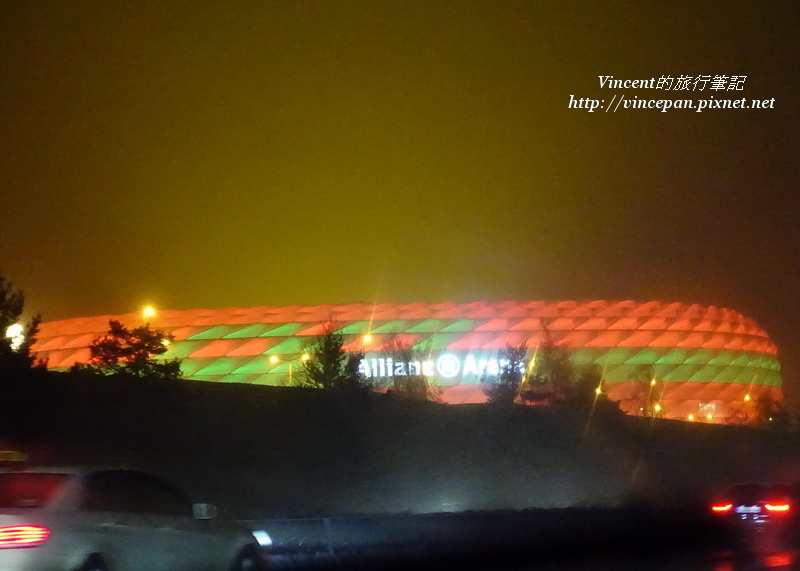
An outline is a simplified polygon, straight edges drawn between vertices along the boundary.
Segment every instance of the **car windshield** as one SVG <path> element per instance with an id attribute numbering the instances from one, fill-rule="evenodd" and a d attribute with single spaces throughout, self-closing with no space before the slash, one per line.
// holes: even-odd
<path id="1" fill-rule="evenodd" d="M 68 474 L 52 473 L 4 473 L 0 474 L 0 508 L 34 508 L 41 507 L 48 503 L 61 488 L 68 478 Z"/>

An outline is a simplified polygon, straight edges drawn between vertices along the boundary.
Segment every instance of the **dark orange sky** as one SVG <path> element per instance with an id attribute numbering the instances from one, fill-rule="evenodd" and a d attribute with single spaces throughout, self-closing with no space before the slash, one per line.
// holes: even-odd
<path id="1" fill-rule="evenodd" d="M 699 302 L 732 307 L 758 320 L 782 347 L 787 378 L 800 372 L 798 246 L 798 69 L 800 10 L 795 3 L 731 2 L 721 3 L 410 1 L 192 2 L 8 1 L 0 3 L 0 270 L 28 295 L 28 308 L 49 319 L 133 311 L 148 302 L 164 308 L 305 304 L 333 302 L 600 298 Z M 568 109 L 569 96 L 679 99 L 674 91 L 600 89 L 598 75 L 633 79 L 682 75 L 747 75 L 742 91 L 693 93 L 691 97 L 775 99 L 773 110 L 622 110 L 612 113 Z"/>

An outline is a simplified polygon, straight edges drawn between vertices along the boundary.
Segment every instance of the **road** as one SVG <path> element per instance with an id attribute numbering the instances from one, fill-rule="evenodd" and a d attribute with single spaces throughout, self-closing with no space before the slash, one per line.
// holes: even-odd
<path id="1" fill-rule="evenodd" d="M 800 536 L 796 533 L 757 533 L 732 534 L 693 512 L 655 513 L 637 510 L 545 510 L 529 513 L 447 514 L 319 520 L 320 533 L 316 539 L 301 531 L 302 526 L 294 522 L 271 527 L 276 544 L 272 569 L 337 569 L 341 570 L 438 569 L 524 571 L 536 569 L 617 570 L 690 570 L 731 571 L 765 569 L 792 569 L 800 567 Z M 286 541 L 290 529 L 295 544 Z"/>

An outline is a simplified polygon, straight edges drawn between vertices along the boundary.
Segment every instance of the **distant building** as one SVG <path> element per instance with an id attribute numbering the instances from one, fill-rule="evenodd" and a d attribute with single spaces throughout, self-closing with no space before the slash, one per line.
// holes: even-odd
<path id="1" fill-rule="evenodd" d="M 346 349 L 366 352 L 362 372 L 379 380 L 414 372 L 422 372 L 442 388 L 441 399 L 448 403 L 476 403 L 485 401 L 480 380 L 497 369 L 498 352 L 509 345 L 527 344 L 529 358 L 533 358 L 546 330 L 555 344 L 570 349 L 574 364 L 597 364 L 608 395 L 630 414 L 642 414 L 646 397 L 657 404 L 661 417 L 710 422 L 740 422 L 754 419 L 761 401 L 782 401 L 780 366 L 775 345 L 756 322 L 733 310 L 694 304 L 622 301 L 509 302 L 365 304 L 178 310 L 161 311 L 147 319 L 153 326 L 172 333 L 176 340 L 165 357 L 182 359 L 183 375 L 189 379 L 267 385 L 287 385 L 298 371 L 302 356 L 309 343 L 330 323 L 349 340 Z M 111 318 L 133 327 L 143 321 L 140 314 L 69 319 L 42 324 L 35 351 L 48 358 L 50 368 L 62 370 L 89 359 L 88 343 L 106 331 Z M 410 359 L 395 352 L 398 345 L 424 347 L 425 354 Z"/>

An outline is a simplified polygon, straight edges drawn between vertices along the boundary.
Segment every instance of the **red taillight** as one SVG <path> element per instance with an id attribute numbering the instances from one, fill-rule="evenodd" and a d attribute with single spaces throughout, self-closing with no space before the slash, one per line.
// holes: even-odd
<path id="1" fill-rule="evenodd" d="M 771 512 L 788 512 L 790 509 L 790 504 L 786 503 L 767 503 L 764 507 Z"/>
<path id="2" fill-rule="evenodd" d="M 0 548 L 9 548 L 32 547 L 38 546 L 46 540 L 50 533 L 48 529 L 42 526 L 28 525 L 0 527 Z"/>
<path id="3" fill-rule="evenodd" d="M 713 512 L 720 513 L 725 513 L 731 510 L 733 506 L 733 504 L 729 503 L 725 504 L 716 504 L 712 505 L 711 509 Z"/>

